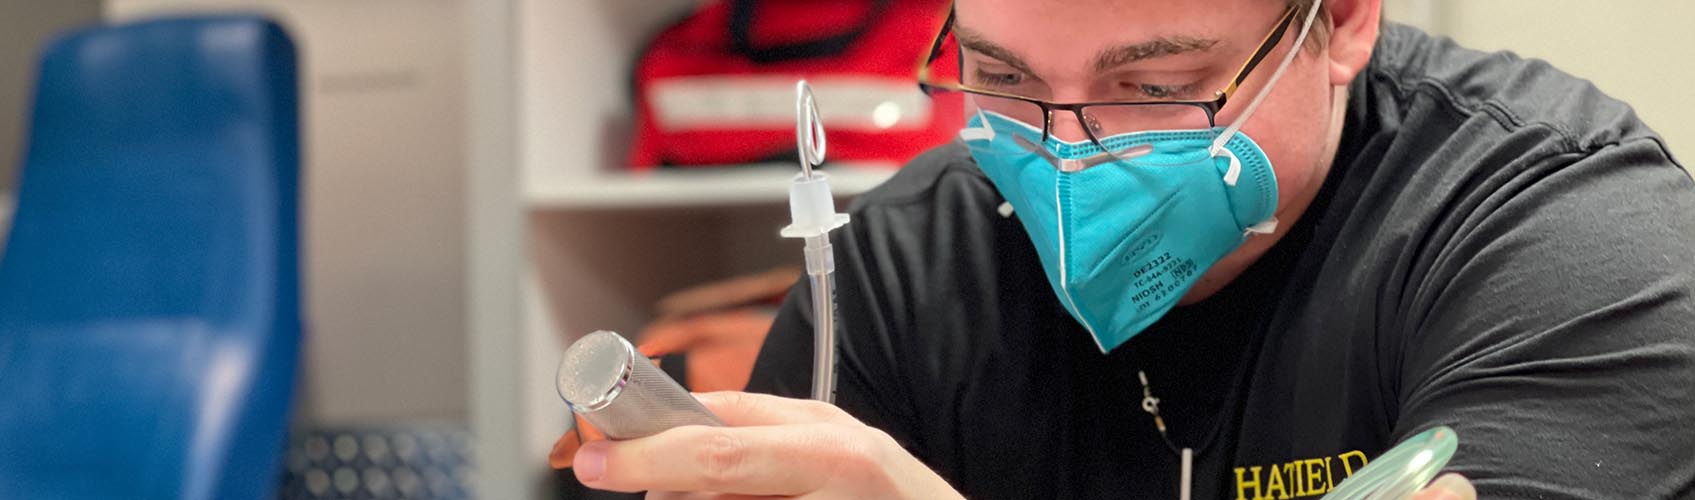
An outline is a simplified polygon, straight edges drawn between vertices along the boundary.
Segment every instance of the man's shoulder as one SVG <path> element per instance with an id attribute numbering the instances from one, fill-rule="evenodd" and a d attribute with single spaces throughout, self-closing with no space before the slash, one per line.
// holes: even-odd
<path id="1" fill-rule="evenodd" d="M 1695 208 L 1695 183 L 1673 160 L 1660 137 L 1638 120 L 1628 105 L 1607 96 L 1586 81 L 1561 72 L 1542 62 L 1470 50 L 1403 26 L 1389 26 L 1364 82 L 1355 83 L 1349 135 L 1338 158 L 1340 179 L 1319 220 L 1332 225 L 1318 231 L 1336 237 L 1318 241 L 1328 252 L 1327 277 L 1402 292 L 1378 296 L 1390 311 L 1440 315 L 1453 321 L 1498 319 L 1493 315 L 1468 311 L 1517 307 L 1513 321 L 1564 320 L 1556 311 L 1598 311 L 1618 297 L 1628 297 L 1673 274 L 1688 280 L 1688 236 L 1695 227 L 1684 214 Z M 1449 331 L 1468 336 L 1488 329 L 1469 324 L 1439 325 L 1409 314 L 1394 331 Z M 1540 327 L 1520 326 L 1517 331 L 1533 331 Z"/>
<path id="2" fill-rule="evenodd" d="M 1629 105 L 1608 96 L 1587 81 L 1555 69 L 1543 61 L 1523 59 L 1507 52 L 1484 52 L 1460 47 L 1449 39 L 1431 36 L 1409 26 L 1387 24 L 1371 63 L 1351 88 L 1349 122 L 1337 159 L 1344 180 L 1337 196 L 1345 201 L 1334 208 L 1364 219 L 1399 221 L 1367 227 L 1365 237 L 1381 238 L 1381 231 L 1401 231 L 1404 236 L 1427 235 L 1431 228 L 1455 228 L 1486 214 L 1496 214 L 1504 202 L 1532 208 L 1556 202 L 1581 204 L 1584 212 L 1599 212 L 1618 201 L 1592 196 L 1602 183 L 1639 187 L 1644 191 L 1661 182 L 1687 182 L 1689 174 L 1674 161 L 1660 136 L 1639 120 Z M 1664 193 L 1655 203 L 1682 203 L 1695 194 L 1685 190 Z M 1423 249 L 1442 250 L 1441 242 L 1427 241 Z"/>
<path id="3" fill-rule="evenodd" d="M 1629 105 L 1610 96 L 1589 81 L 1563 71 L 1542 60 L 1523 58 L 1510 51 L 1482 51 L 1466 48 L 1445 37 L 1432 36 L 1410 26 L 1388 23 L 1384 28 L 1372 63 L 1363 76 L 1371 85 L 1394 96 L 1403 107 L 1425 102 L 1467 119 L 1472 125 L 1489 124 L 1494 130 L 1478 135 L 1475 128 L 1453 137 L 1461 142 L 1537 138 L 1550 154 L 1579 154 L 1635 140 L 1651 140 L 1664 148 L 1664 141 L 1640 120 Z M 1397 112 L 1406 117 L 1417 116 L 1417 111 L 1402 109 Z M 1423 123 L 1407 123 L 1409 131 Z"/>
<path id="4" fill-rule="evenodd" d="M 961 201 L 969 205 L 982 205 L 984 213 L 992 213 L 995 203 L 999 203 L 999 198 L 988 178 L 981 173 L 966 148 L 953 141 L 934 148 L 911 160 L 888 180 L 855 199 L 850 208 L 852 212 L 873 212 L 893 210 L 908 212 L 926 212 L 948 209 L 959 209 Z"/>

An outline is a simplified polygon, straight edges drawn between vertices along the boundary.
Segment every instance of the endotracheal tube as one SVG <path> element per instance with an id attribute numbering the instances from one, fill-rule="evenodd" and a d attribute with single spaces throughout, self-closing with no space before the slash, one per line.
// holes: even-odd
<path id="1" fill-rule="evenodd" d="M 836 356 L 834 287 L 833 283 L 834 263 L 828 232 L 847 224 L 849 215 L 835 212 L 834 202 L 826 175 L 814 169 L 824 161 L 826 144 L 823 128 L 810 87 L 803 79 L 796 84 L 797 100 L 797 143 L 802 171 L 794 177 L 790 187 L 790 204 L 792 224 L 781 230 L 782 237 L 803 238 L 806 267 L 810 282 L 814 324 L 814 347 L 812 397 L 817 400 L 833 403 Z"/>

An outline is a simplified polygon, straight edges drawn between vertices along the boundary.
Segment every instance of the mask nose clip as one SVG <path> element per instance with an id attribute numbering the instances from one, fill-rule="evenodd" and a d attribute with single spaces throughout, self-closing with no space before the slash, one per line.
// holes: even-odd
<path id="1" fill-rule="evenodd" d="M 1118 153 L 1102 151 L 1084 158 L 1061 158 L 1047 148 L 1021 135 L 1014 135 L 1013 139 L 1020 147 L 1030 153 L 1040 156 L 1059 171 L 1069 173 L 1079 172 L 1089 168 L 1119 160 L 1126 160 L 1153 153 L 1152 145 L 1140 145 Z"/>
<path id="2" fill-rule="evenodd" d="M 1080 160 L 1066 159 L 1061 159 L 1044 147 L 1021 135 L 1014 135 L 1013 137 L 1016 143 L 1022 148 L 1029 152 L 1040 156 L 1050 164 L 1056 166 L 1061 172 L 1072 172 L 1079 171 L 1086 167 Z"/>

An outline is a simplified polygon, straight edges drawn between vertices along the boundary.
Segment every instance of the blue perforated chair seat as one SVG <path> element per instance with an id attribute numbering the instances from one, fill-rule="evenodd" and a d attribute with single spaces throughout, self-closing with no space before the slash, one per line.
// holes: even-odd
<path id="1" fill-rule="evenodd" d="M 324 427 L 300 431 L 291 439 L 283 498 L 288 500 L 371 499 L 470 499 L 473 478 L 472 441 L 469 432 L 461 425 L 437 424 Z"/>

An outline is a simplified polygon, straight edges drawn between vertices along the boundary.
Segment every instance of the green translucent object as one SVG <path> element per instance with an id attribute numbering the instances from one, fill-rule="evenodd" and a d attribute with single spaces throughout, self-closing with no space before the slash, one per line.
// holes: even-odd
<path id="1" fill-rule="evenodd" d="M 1322 499 L 1325 500 L 1364 500 L 1368 499 L 1399 500 L 1407 499 L 1430 482 L 1447 463 L 1457 449 L 1458 439 L 1454 431 L 1446 426 L 1439 426 L 1419 433 L 1391 449 L 1345 480 Z"/>

